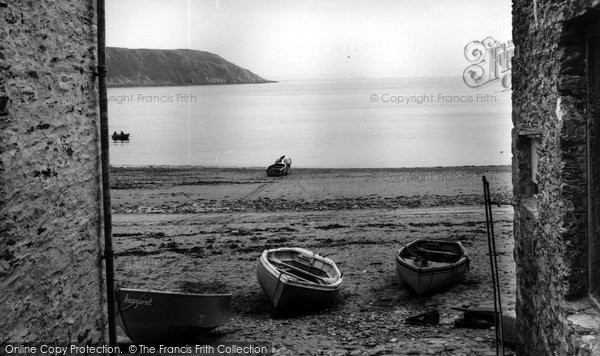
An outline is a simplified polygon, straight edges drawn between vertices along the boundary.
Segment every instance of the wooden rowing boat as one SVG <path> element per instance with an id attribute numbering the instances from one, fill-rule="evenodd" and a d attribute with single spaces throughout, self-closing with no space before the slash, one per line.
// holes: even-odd
<path id="1" fill-rule="evenodd" d="M 282 163 L 276 163 L 267 167 L 266 172 L 267 176 L 273 177 L 278 176 L 282 176 L 287 174 L 286 171 L 286 165 Z"/>
<path id="2" fill-rule="evenodd" d="M 118 309 L 126 334 L 136 344 L 154 344 L 161 343 L 165 344 L 192 343 L 196 341 L 202 341 L 207 332 L 226 323 L 231 317 L 231 294 L 199 294 L 120 288 L 117 292 Z"/>
<path id="3" fill-rule="evenodd" d="M 308 250 L 300 248 L 278 248 L 264 251 L 259 260 L 257 271 L 257 280 L 265 293 L 271 301 L 276 310 L 298 310 L 315 309 L 332 305 L 339 291 L 343 279 L 341 273 L 336 265 L 331 259 L 320 256 Z"/>
<path id="4" fill-rule="evenodd" d="M 396 262 L 397 272 L 402 281 L 409 285 L 418 295 L 421 295 L 447 288 L 461 281 L 464 277 L 469 267 L 469 259 L 467 255 L 466 250 L 460 242 L 448 241 L 416 240 L 401 248 L 396 255 Z"/>

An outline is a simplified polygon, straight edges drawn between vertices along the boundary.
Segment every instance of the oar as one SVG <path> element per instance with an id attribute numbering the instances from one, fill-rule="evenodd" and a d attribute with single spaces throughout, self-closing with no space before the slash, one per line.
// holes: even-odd
<path id="1" fill-rule="evenodd" d="M 302 269 L 292 265 L 288 264 L 285 262 L 276 258 L 272 257 L 268 260 L 273 263 L 286 267 L 290 269 L 315 278 L 316 280 L 325 284 L 324 277 L 318 276 Z M 287 274 L 291 274 L 293 273 L 289 273 Z M 315 282 L 310 282 L 313 283 Z"/>
<path id="2" fill-rule="evenodd" d="M 447 251 L 434 250 L 430 250 L 425 248 L 418 247 L 420 248 L 417 248 L 419 252 L 421 252 L 433 254 L 447 255 L 448 256 L 458 257 L 462 254 L 459 253 Z"/>

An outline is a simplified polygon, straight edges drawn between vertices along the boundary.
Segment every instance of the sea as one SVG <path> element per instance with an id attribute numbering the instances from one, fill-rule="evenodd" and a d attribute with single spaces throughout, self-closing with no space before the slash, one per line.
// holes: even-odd
<path id="1" fill-rule="evenodd" d="M 511 163 L 511 92 L 495 82 L 480 88 L 470 88 L 458 77 L 315 80 L 281 81 L 276 83 L 163 87 L 108 88 L 109 131 L 130 133 L 130 141 L 112 141 L 110 147 L 110 160 L 112 166 L 189 165 L 224 167 L 266 167 L 282 155 L 291 157 L 293 167 L 320 168 L 383 168 L 488 165 L 507 165 Z"/>

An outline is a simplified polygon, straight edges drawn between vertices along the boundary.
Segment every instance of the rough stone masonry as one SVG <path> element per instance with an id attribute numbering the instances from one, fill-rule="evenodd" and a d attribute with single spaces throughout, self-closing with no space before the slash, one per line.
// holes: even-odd
<path id="1" fill-rule="evenodd" d="M 598 328 L 592 323 L 582 327 L 573 322 L 573 316 L 591 311 L 590 320 L 597 314 L 587 296 L 590 289 L 590 272 L 588 262 L 588 233 L 587 148 L 589 135 L 587 130 L 589 110 L 588 103 L 586 52 L 586 36 L 598 13 L 598 1 L 568 0 L 555 1 L 543 0 L 513 0 L 513 39 L 516 51 L 512 61 L 513 119 L 513 181 L 515 204 L 515 259 L 517 266 L 517 313 L 520 344 L 518 351 L 519 355 L 579 355 L 600 354 Z"/>
<path id="2" fill-rule="evenodd" d="M 96 37 L 95 0 L 49 1 L 1 0 L 0 7 L 0 96 L 8 99 L 6 105 L 0 102 L 0 345 L 12 342 L 47 342 L 102 343 L 105 339 L 104 294 L 101 253 L 101 202 L 99 144 L 99 116 L 97 110 L 97 83 L 94 73 L 96 62 Z"/>

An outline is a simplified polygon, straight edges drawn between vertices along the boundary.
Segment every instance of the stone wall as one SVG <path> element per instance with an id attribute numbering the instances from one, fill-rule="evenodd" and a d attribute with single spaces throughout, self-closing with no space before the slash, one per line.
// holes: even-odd
<path id="1" fill-rule="evenodd" d="M 515 44 L 515 55 L 513 59 L 513 181 L 515 201 L 515 258 L 517 265 L 517 317 L 521 341 L 518 352 L 522 355 L 587 355 L 594 346 L 581 340 L 581 331 L 570 322 L 570 304 L 587 296 L 588 287 L 587 254 L 587 219 L 586 140 L 587 136 L 585 42 L 579 25 L 589 17 L 588 7 L 595 5 L 594 1 L 574 0 L 513 0 L 513 40 Z M 531 164 L 527 141 L 533 139 L 538 140 L 538 193 L 529 190 Z"/>
<path id="2" fill-rule="evenodd" d="M 97 83 L 94 75 L 96 46 L 95 0 L 38 1 L 1 0 L 0 7 L 0 95 L 10 98 L 8 108 L 0 109 L 0 345 L 8 342 L 57 341 L 83 343 L 100 343 L 104 341 L 105 318 L 101 252 L 101 203 L 99 147 L 99 116 L 97 110 Z"/>

